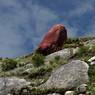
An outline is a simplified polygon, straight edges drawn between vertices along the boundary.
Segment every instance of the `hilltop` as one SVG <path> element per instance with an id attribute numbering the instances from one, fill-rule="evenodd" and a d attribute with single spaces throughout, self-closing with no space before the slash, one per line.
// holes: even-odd
<path id="1" fill-rule="evenodd" d="M 46 56 L 44 56 L 41 54 L 36 52 L 36 49 L 34 53 L 30 53 L 30 54 L 15 58 L 12 59 L 8 58 L 0 58 L 0 83 L 3 83 L 1 82 L 2 80 L 5 84 L 4 83 L 5 89 L 1 85 L 0 90 L 0 94 L 4 95 L 4 93 L 15 93 L 15 95 L 21 95 L 21 93 L 27 93 L 30 95 L 64 95 L 65 92 L 69 90 L 73 91 L 78 92 L 77 95 L 79 95 L 78 93 L 82 91 L 76 91 L 75 89 L 80 86 L 80 85 L 85 84 L 87 85 L 87 89 L 86 89 L 85 85 L 84 87 L 86 90 L 86 92 L 92 93 L 90 94 L 93 95 L 95 94 L 95 63 L 93 64 L 90 63 L 92 62 L 88 60 L 95 56 L 95 37 L 90 37 L 86 38 L 82 37 L 84 38 L 74 38 L 76 39 L 70 38 L 64 43 L 63 48 L 62 50 L 55 52 Z M 71 81 L 73 83 L 69 83 L 70 88 L 66 86 L 66 89 L 63 89 L 64 86 L 61 86 L 61 85 L 58 79 L 55 79 L 55 76 L 60 77 L 56 75 L 58 74 L 57 73 L 61 74 L 61 69 L 67 73 L 62 73 L 70 76 L 67 72 L 71 72 L 72 76 L 77 79 L 78 76 L 74 76 L 73 75 L 74 72 L 78 73 L 82 79 L 83 80 L 77 80 L 81 82 L 81 84 L 78 81 L 77 83 L 79 84 L 73 84 L 77 81 L 74 81 L 74 79 L 70 80 L 65 78 L 67 76 L 61 75 L 64 77 L 62 77 L 63 79 Z M 69 69 L 63 70 L 64 66 L 65 67 Z M 77 69 L 82 71 L 79 73 L 77 71 Z M 25 92 L 23 92 L 26 88 L 29 92 L 25 91 Z M 76 71 L 73 71 L 73 65 Z M 67 86 L 69 84 L 67 83 L 69 82 L 65 81 Z M 54 89 L 53 85 L 55 84 L 56 87 Z M 49 94 L 51 93 L 59 93 L 57 94 Z M 80 68 L 80 67 L 81 66 L 85 67 L 84 68 Z M 81 74 L 82 73 L 84 73 L 84 76 Z M 87 66 L 83 64 L 87 64 L 88 66 Z M 27 94 L 22 94 L 23 95 L 27 95 Z M 65 85 L 63 82 L 61 83 Z M 33 94 L 29 94 L 31 92 Z M 81 65 L 79 66 L 78 64 L 80 64 Z M 73 64 L 76 63 L 76 65 Z M 68 70 L 72 69 L 71 70 L 71 71 Z M 87 78 L 88 76 L 89 78 L 89 79 Z M 51 82 L 52 80 L 52 83 L 49 83 Z M 54 81 L 54 84 L 51 84 L 53 83 Z M 9 86 L 10 88 L 10 89 L 8 88 Z M 94 62 L 93 59 L 92 61 Z M 69 64 L 71 63 L 72 65 Z M 13 84 L 16 83 L 18 84 Z M 89 94 L 84 94 L 87 95 Z M 3 81 L 7 81 L 5 82 Z M 46 90 L 45 88 L 46 86 Z M 72 95 L 74 95 L 73 93 Z M 89 67 L 89 70 L 88 68 Z"/>

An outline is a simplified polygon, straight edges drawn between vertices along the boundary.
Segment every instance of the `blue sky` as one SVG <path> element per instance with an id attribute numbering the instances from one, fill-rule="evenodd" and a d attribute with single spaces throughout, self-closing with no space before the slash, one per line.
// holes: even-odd
<path id="1" fill-rule="evenodd" d="M 37 48 L 37 46 L 42 39 L 46 32 L 55 24 L 59 23 L 64 24 L 68 31 L 68 36 L 71 37 L 93 36 L 95 35 L 95 0 L 0 0 L 0 56 L 5 57 L 14 57 L 19 56 L 30 53 L 31 52 Z"/>

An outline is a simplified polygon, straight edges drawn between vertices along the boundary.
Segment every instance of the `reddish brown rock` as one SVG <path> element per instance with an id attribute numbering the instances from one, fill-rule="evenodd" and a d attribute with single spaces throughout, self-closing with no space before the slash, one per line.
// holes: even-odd
<path id="1" fill-rule="evenodd" d="M 62 25 L 60 24 L 56 24 L 58 25 L 55 25 L 49 30 L 40 44 L 38 48 L 38 51 L 43 54 L 46 55 L 47 55 L 56 51 L 61 50 L 64 42 L 66 41 L 67 37 L 67 32 L 66 28 Z"/>

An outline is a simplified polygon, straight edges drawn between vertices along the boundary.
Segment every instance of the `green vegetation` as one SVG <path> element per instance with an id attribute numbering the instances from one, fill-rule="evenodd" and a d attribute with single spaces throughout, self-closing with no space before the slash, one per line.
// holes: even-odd
<path id="1" fill-rule="evenodd" d="M 36 53 L 32 56 L 32 62 L 35 67 L 40 67 L 38 66 L 44 65 L 44 58 L 45 58 L 42 54 Z"/>
<path id="2" fill-rule="evenodd" d="M 69 38 L 65 43 L 63 47 L 66 48 L 73 48 L 83 46 L 83 42 L 80 38 L 72 39 Z"/>
<path id="3" fill-rule="evenodd" d="M 1 63 L 2 71 L 6 71 L 11 70 L 17 67 L 17 62 L 15 60 L 6 58 L 5 60 L 4 58 L 2 65 Z"/>
<path id="4" fill-rule="evenodd" d="M 90 50 L 91 50 L 92 53 L 95 52 L 95 45 L 92 45 Z"/>
<path id="5" fill-rule="evenodd" d="M 92 92 L 91 93 L 91 95 L 95 95 L 95 66 L 90 66 L 89 71 L 88 73 L 90 78 L 90 82 L 88 86 L 88 91 Z"/>
<path id="6" fill-rule="evenodd" d="M 50 74 L 52 70 L 52 66 L 48 65 L 44 66 L 42 66 L 38 68 L 33 68 L 32 67 L 31 72 L 28 76 L 30 78 L 36 78 L 34 79 L 39 78 L 46 75 L 50 75 Z"/>
<path id="7" fill-rule="evenodd" d="M 24 89 L 28 89 L 26 90 L 32 94 L 29 95 L 45 95 L 49 93 L 55 93 L 53 92 L 58 93 L 59 93 L 63 95 L 64 95 L 65 90 L 60 88 L 58 90 L 57 88 L 47 89 L 39 87 L 40 88 L 34 87 L 23 87 L 23 89 L 22 87 L 20 91 L 19 89 L 19 95 L 21 95 L 24 90 Z M 17 95 L 18 95 L 18 94 L 17 93 Z M 24 95 L 25 95 L 25 94 L 24 93 Z"/>
<path id="8" fill-rule="evenodd" d="M 93 82 L 95 82 L 95 66 L 90 66 L 89 71 L 88 73 L 90 77 L 90 81 Z"/>
<path id="9" fill-rule="evenodd" d="M 0 61 L 2 61 L 2 57 L 0 57 Z"/>
<path id="10" fill-rule="evenodd" d="M 95 95 L 95 83 L 90 84 L 88 86 L 88 91 L 92 94 L 90 95 Z"/>
<path id="11" fill-rule="evenodd" d="M 80 58 L 82 55 L 82 57 L 86 55 L 88 55 L 89 49 L 89 47 L 87 46 L 83 46 L 79 48 L 79 52 L 77 54 Z"/>

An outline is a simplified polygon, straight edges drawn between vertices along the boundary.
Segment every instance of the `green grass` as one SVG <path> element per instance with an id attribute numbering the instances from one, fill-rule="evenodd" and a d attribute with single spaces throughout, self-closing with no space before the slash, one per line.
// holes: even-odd
<path id="1" fill-rule="evenodd" d="M 44 66 L 42 66 L 38 68 L 35 68 L 31 69 L 31 72 L 28 76 L 28 78 L 32 78 L 30 79 L 35 78 L 35 79 L 38 78 L 45 77 L 45 75 L 50 75 L 50 74 L 52 70 L 52 66 L 48 65 Z"/>
<path id="2" fill-rule="evenodd" d="M 17 62 L 15 60 L 7 58 L 8 59 L 5 59 L 3 60 L 1 65 L 2 71 L 8 71 L 13 69 L 17 67 Z"/>
<path id="3" fill-rule="evenodd" d="M 32 62 L 35 67 L 40 67 L 38 66 L 44 65 L 44 60 L 45 58 L 42 54 L 36 53 L 32 56 Z"/>
<path id="4" fill-rule="evenodd" d="M 88 91 L 92 94 L 90 95 L 95 95 L 95 83 L 90 84 L 88 86 Z"/>

